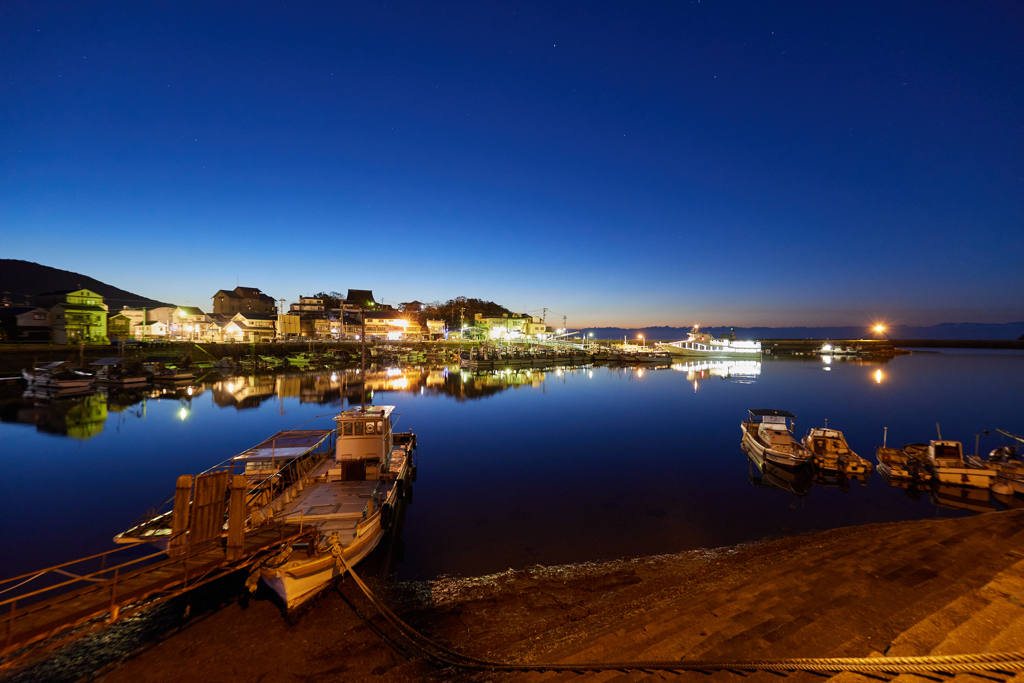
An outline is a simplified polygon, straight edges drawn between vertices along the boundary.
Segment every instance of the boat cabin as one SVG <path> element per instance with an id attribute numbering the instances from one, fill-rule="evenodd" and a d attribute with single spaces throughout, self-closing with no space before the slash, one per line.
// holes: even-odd
<path id="1" fill-rule="evenodd" d="M 373 406 L 364 408 L 352 408 L 344 411 L 333 419 L 337 422 L 336 430 L 337 444 L 335 461 L 337 465 L 328 471 L 328 478 L 332 481 L 344 481 L 375 480 L 380 478 L 381 473 L 389 470 L 393 445 L 392 414 L 395 406 Z"/>
<path id="2" fill-rule="evenodd" d="M 963 467 L 963 462 L 962 447 L 960 442 L 952 441 L 943 441 L 935 440 L 930 442 L 928 450 L 928 455 L 935 465 L 941 467 Z"/>
<path id="3" fill-rule="evenodd" d="M 809 442 L 811 451 L 817 455 L 823 456 L 828 455 L 848 455 L 850 451 L 841 432 L 825 428 L 813 428 L 809 434 L 810 438 Z"/>

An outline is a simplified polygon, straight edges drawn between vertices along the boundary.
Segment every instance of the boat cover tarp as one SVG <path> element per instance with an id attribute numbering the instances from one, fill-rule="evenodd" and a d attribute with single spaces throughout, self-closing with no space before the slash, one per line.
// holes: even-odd
<path id="1" fill-rule="evenodd" d="M 762 417 L 767 416 L 795 418 L 797 417 L 788 411 L 769 409 L 750 409 L 749 413 L 754 416 L 758 416 Z"/>

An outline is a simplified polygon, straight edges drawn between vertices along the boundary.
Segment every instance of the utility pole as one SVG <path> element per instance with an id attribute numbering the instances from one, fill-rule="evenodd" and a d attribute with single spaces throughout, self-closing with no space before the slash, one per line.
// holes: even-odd
<path id="1" fill-rule="evenodd" d="M 361 411 L 365 413 L 366 405 L 366 389 L 367 385 L 366 376 L 365 353 L 366 328 L 365 325 L 365 311 L 360 307 L 361 330 Z"/>
<path id="2" fill-rule="evenodd" d="M 542 321 L 546 326 L 546 313 L 549 309 L 545 307 L 545 308 L 542 309 Z"/>

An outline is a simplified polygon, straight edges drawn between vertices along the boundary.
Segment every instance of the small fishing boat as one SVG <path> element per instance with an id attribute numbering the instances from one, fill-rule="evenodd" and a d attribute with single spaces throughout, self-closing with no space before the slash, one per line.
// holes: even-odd
<path id="1" fill-rule="evenodd" d="M 847 475 L 869 475 L 873 470 L 873 465 L 853 451 L 848 445 L 841 431 L 826 428 L 812 428 L 802 441 L 803 445 L 812 453 L 812 465 L 821 472 L 828 473 L 841 473 Z"/>
<path id="2" fill-rule="evenodd" d="M 141 386 L 147 384 L 149 380 L 143 371 L 141 362 L 117 357 L 115 358 L 102 358 L 90 364 L 97 367 L 95 378 L 95 383 L 110 386 Z"/>
<path id="3" fill-rule="evenodd" d="M 961 443 L 956 441 L 940 440 L 932 440 L 928 446 L 926 462 L 933 477 L 941 483 L 987 489 L 991 487 L 997 473 L 995 469 L 984 466 L 978 463 L 972 464 L 964 459 Z"/>
<path id="4" fill-rule="evenodd" d="M 793 437 L 792 426 L 796 416 L 786 411 L 770 409 L 749 409 L 749 420 L 741 422 L 742 439 L 746 452 L 759 461 L 763 460 L 779 466 L 791 469 L 810 464 L 812 454 Z"/>
<path id="5" fill-rule="evenodd" d="M 1015 446 L 1005 446 L 991 451 L 985 461 L 969 456 L 965 456 L 965 460 L 973 467 L 992 469 L 996 471 L 996 478 L 992 485 L 993 492 L 1007 495 L 1024 494 L 1024 462 L 1020 458 Z"/>
<path id="6" fill-rule="evenodd" d="M 407 482 L 414 477 L 412 459 L 417 439 L 413 433 L 396 434 L 393 430 L 395 417 L 393 405 L 348 409 L 336 417 L 337 453 L 307 474 L 299 485 L 290 488 L 252 516 L 257 522 L 263 514 L 268 518 L 315 529 L 315 538 L 301 547 L 288 548 L 270 564 L 259 567 L 259 576 L 281 599 L 287 609 L 291 610 L 306 602 L 374 549 L 391 525 L 400 496 L 412 497 Z"/>
<path id="7" fill-rule="evenodd" d="M 921 444 L 907 444 L 901 449 L 883 446 L 876 449 L 876 457 L 878 461 L 878 471 L 890 481 L 901 481 L 924 482 L 931 478 L 925 467 L 925 460 L 928 446 Z"/>
<path id="8" fill-rule="evenodd" d="M 67 389 L 88 387 L 94 381 L 94 375 L 74 368 L 62 361 L 35 366 L 31 369 L 22 369 L 22 375 L 30 387 Z"/>

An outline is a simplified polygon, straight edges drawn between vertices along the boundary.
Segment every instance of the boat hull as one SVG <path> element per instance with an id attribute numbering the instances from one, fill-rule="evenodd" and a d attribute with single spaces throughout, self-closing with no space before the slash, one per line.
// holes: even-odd
<path id="1" fill-rule="evenodd" d="M 759 441 L 754 434 L 748 423 L 744 422 L 741 426 L 743 437 L 744 450 L 758 461 L 767 462 L 788 469 L 793 469 L 805 466 L 810 463 L 810 453 L 789 453 L 768 447 Z M 800 446 L 794 441 L 795 446 Z"/>
<path id="2" fill-rule="evenodd" d="M 943 484 L 989 489 L 997 473 L 993 470 L 962 467 L 953 467 L 935 466 L 932 473 L 934 478 Z"/>

